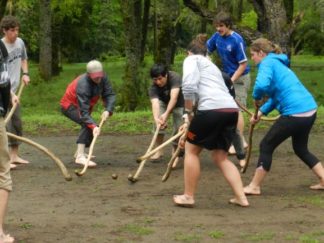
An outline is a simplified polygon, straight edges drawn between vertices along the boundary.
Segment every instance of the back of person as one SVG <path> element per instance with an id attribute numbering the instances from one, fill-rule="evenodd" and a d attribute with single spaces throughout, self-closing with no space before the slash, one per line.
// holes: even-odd
<path id="1" fill-rule="evenodd" d="M 201 55 L 191 55 L 186 58 L 184 62 L 183 69 L 183 79 L 184 84 L 187 83 L 195 82 L 195 80 L 199 79 L 199 83 L 195 85 L 184 85 L 183 90 L 184 94 L 192 91 L 196 92 L 199 98 L 198 103 L 198 110 L 209 110 L 214 109 L 233 108 L 237 108 L 237 106 L 232 96 L 231 96 L 220 71 L 215 64 L 214 64 L 207 58 Z M 195 90 L 189 90 L 191 89 L 197 89 Z"/>

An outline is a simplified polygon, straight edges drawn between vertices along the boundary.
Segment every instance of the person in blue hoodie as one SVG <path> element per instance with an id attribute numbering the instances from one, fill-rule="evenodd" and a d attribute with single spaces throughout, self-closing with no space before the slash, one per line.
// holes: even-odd
<path id="1" fill-rule="evenodd" d="M 261 195 L 261 184 L 271 167 L 273 151 L 283 142 L 291 136 L 293 149 L 295 153 L 314 173 L 321 181 L 317 184 L 310 186 L 310 189 L 319 190 L 324 190 L 324 169 L 319 159 L 308 150 L 308 140 L 311 129 L 316 119 L 317 105 L 312 95 L 303 85 L 296 75 L 289 67 L 289 61 L 287 55 L 281 53 L 280 47 L 263 38 L 259 38 L 252 43 L 250 49 L 252 59 L 258 67 L 258 71 L 252 95 L 256 106 L 260 107 L 256 120 L 252 117 L 250 121 L 253 124 L 257 123 L 262 115 L 266 115 L 273 110 L 277 109 L 281 115 L 279 119 L 272 126 L 260 143 L 260 153 L 255 173 L 249 185 L 244 188 L 245 195 Z M 262 98 L 268 97 L 264 104 L 262 104 Z"/>

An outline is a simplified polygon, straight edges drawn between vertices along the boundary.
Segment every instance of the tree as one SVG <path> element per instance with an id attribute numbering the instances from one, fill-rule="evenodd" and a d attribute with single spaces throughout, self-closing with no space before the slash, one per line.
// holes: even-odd
<path id="1" fill-rule="evenodd" d="M 50 0 L 41 0 L 39 1 L 40 11 L 39 21 L 40 25 L 40 47 L 39 68 L 40 76 L 45 80 L 50 80 L 52 76 L 52 42 L 51 19 L 51 9 Z"/>
<path id="2" fill-rule="evenodd" d="M 6 9 L 6 7 L 8 0 L 0 0 L 0 22 L 5 13 Z"/>
<path id="3" fill-rule="evenodd" d="M 123 86 L 121 92 L 121 105 L 125 110 L 130 111 L 134 111 L 138 105 L 139 101 L 141 85 L 140 83 L 139 72 L 141 56 L 141 47 L 142 31 L 141 26 L 142 0 L 120 0 L 125 32 L 125 51 L 126 59 L 125 72 L 123 78 Z"/>
<path id="4" fill-rule="evenodd" d="M 155 1 L 157 14 L 156 13 L 157 21 L 157 26 L 156 24 L 157 30 L 157 35 L 156 54 L 154 57 L 154 61 L 157 63 L 162 63 L 169 66 L 173 63 L 173 59 L 175 50 L 177 29 L 177 19 L 180 14 L 179 4 L 178 1 L 170 0 L 166 0 L 162 1 Z"/>

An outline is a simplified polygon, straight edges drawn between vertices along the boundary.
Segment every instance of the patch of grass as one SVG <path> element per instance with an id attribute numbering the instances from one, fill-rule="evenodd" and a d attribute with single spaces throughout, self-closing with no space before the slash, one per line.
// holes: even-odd
<path id="1" fill-rule="evenodd" d="M 34 226 L 30 223 L 27 222 L 22 224 L 21 223 L 20 228 L 27 230 L 28 229 L 34 228 L 32 227 Z"/>
<path id="2" fill-rule="evenodd" d="M 303 243 L 316 243 L 323 242 L 324 238 L 324 231 L 320 231 L 318 232 L 314 232 L 306 234 L 303 234 L 303 235 L 299 237 L 299 241 Z"/>
<path id="3" fill-rule="evenodd" d="M 155 232 L 153 230 L 146 227 L 143 227 L 139 225 L 133 224 L 126 224 L 128 225 L 123 226 L 121 230 L 122 231 L 134 234 L 138 236 L 142 236 L 149 235 Z"/>
<path id="4" fill-rule="evenodd" d="M 201 238 L 202 237 L 196 234 L 186 234 L 179 232 L 177 232 L 174 239 L 177 241 L 188 242 L 195 242 L 200 240 Z"/>
<path id="5" fill-rule="evenodd" d="M 91 224 L 91 227 L 94 228 L 105 228 L 106 226 L 106 225 L 98 223 Z"/>
<path id="6" fill-rule="evenodd" d="M 320 195 L 316 195 L 312 196 L 310 195 L 308 195 L 303 197 L 299 197 L 296 199 L 300 202 L 310 204 L 314 206 L 315 206 L 319 207 L 324 208 L 324 197 Z"/>
<path id="7" fill-rule="evenodd" d="M 243 236 L 243 239 L 246 240 L 255 242 L 262 241 L 273 240 L 275 236 L 275 233 L 271 232 L 261 232 L 263 233 L 248 234 Z"/>
<path id="8" fill-rule="evenodd" d="M 217 231 L 219 230 L 211 232 L 208 234 L 211 238 L 215 239 L 219 239 L 223 237 L 224 237 L 225 234 L 221 231 Z"/>

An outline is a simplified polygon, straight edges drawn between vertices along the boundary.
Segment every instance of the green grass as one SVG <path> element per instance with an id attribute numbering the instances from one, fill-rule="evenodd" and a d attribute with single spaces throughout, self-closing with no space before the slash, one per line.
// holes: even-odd
<path id="1" fill-rule="evenodd" d="M 247 234 L 242 237 L 243 239 L 248 241 L 251 242 L 268 241 L 270 241 L 274 239 L 275 235 L 275 233 L 271 232 L 260 232 L 262 233 L 248 234 Z"/>
<path id="2" fill-rule="evenodd" d="M 138 236 L 142 236 L 149 235 L 153 233 L 154 233 L 154 231 L 146 227 L 138 226 L 140 225 L 131 224 L 127 224 L 121 228 L 121 231 L 130 233 Z"/>
<path id="3" fill-rule="evenodd" d="M 78 133 L 79 127 L 61 114 L 60 109 L 59 102 L 64 93 L 67 86 L 74 78 L 85 71 L 85 63 L 64 64 L 61 72 L 59 76 L 55 77 L 49 82 L 41 81 L 37 73 L 38 65 L 30 63 L 31 84 L 25 88 L 21 99 L 24 127 L 25 133 L 30 134 L 48 133 L 57 134 Z M 102 132 L 135 134 L 142 133 L 150 133 L 152 129 L 152 116 L 149 105 L 145 108 L 135 112 L 120 112 L 120 108 L 118 102 L 118 95 L 119 91 L 122 86 L 122 79 L 124 68 L 124 58 L 118 57 L 109 57 L 104 64 L 104 67 L 112 81 L 114 89 L 117 94 L 117 103 L 115 113 L 104 127 Z M 296 56 L 292 58 L 292 68 L 317 99 L 318 104 L 324 106 L 324 86 L 323 77 L 324 57 L 302 56 Z M 173 69 L 181 73 L 182 63 L 185 57 L 184 52 L 176 56 Z M 147 76 L 143 78 L 149 83 L 149 69 L 153 63 L 152 56 L 146 57 L 143 67 Z M 324 109 L 320 106 L 316 123 L 316 128 L 322 128 L 324 124 Z M 103 110 L 101 102 L 95 108 L 93 114 L 94 118 L 99 122 L 100 114 Z M 272 123 L 263 122 L 255 129 L 261 129 L 269 127 Z M 251 76 L 253 81 L 255 77 L 256 68 L 252 66 Z M 253 102 L 250 94 L 248 100 L 249 108 Z M 245 117 L 247 125 L 249 117 Z M 148 97 L 147 98 L 147 104 L 149 104 Z"/>

